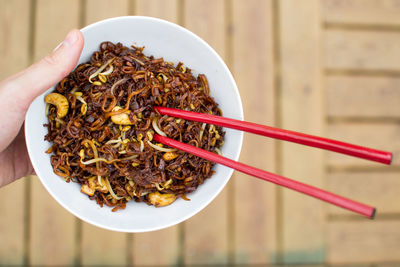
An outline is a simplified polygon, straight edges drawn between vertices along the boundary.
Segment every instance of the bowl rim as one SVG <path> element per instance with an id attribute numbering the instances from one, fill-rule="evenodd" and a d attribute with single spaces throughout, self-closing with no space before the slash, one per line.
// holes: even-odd
<path id="1" fill-rule="evenodd" d="M 25 136 L 25 140 L 29 156 L 36 174 L 40 181 L 47 191 L 56 201 L 59 205 L 78 218 L 83 221 L 103 229 L 119 232 L 134 233 L 149 232 L 164 229 L 178 224 L 190 218 L 201 211 L 209 205 L 221 192 L 224 189 L 231 178 L 234 170 L 230 169 L 228 173 L 226 181 L 210 198 L 205 201 L 203 206 L 199 209 L 195 209 L 171 223 L 149 229 L 128 229 L 115 227 L 103 224 L 82 215 L 68 206 L 63 204 L 63 203 L 56 193 L 51 190 L 50 186 L 42 179 L 41 170 L 40 168 L 35 168 L 36 164 L 33 163 L 36 162 L 34 155 L 35 155 L 28 141 L 30 138 L 29 130 L 26 122 L 24 125 Z M 83 34 L 88 30 L 100 26 L 111 21 L 125 20 L 128 19 L 154 21 L 166 24 L 171 27 L 175 28 L 179 31 L 182 31 L 198 41 L 208 48 L 208 49 L 221 64 L 222 67 L 228 75 L 231 84 L 232 84 L 235 97 L 239 103 L 238 111 L 240 120 L 244 119 L 242 100 L 235 80 L 231 72 L 225 62 L 211 46 L 199 36 L 187 29 L 177 24 L 163 19 L 146 16 L 119 16 L 98 21 L 88 25 L 80 29 Z M 236 156 L 232 159 L 237 161 L 239 159 L 242 147 L 243 139 L 243 132 L 239 132 L 238 139 L 236 145 L 238 149 Z M 31 104 L 26 113 L 25 118 L 25 121 L 31 112 Z M 48 90 L 55 86 L 54 85 L 36 98 L 38 98 L 42 95 L 47 93 Z"/>

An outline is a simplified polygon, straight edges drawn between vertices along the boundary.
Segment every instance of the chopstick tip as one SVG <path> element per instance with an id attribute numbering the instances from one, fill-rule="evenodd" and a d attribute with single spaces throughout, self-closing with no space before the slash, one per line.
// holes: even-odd
<path id="1" fill-rule="evenodd" d="M 376 213 L 376 208 L 373 208 L 372 214 L 371 214 L 370 218 L 372 221 L 375 217 Z"/>

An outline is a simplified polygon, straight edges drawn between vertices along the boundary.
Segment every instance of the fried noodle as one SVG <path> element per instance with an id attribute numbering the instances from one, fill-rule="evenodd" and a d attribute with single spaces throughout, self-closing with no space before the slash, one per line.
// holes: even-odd
<path id="1" fill-rule="evenodd" d="M 113 211 L 125 208 L 128 201 L 132 200 L 158 206 L 159 203 L 152 202 L 152 194 L 168 194 L 169 199 L 181 198 L 188 200 L 187 196 L 213 174 L 213 163 L 187 153 L 166 147 L 153 141 L 152 136 L 157 133 L 219 154 L 224 141 L 224 133 L 221 127 L 194 122 L 161 115 L 153 110 L 153 106 L 163 106 L 217 115 L 222 115 L 218 106 L 209 94 L 209 86 L 205 75 L 194 76 L 189 68 L 180 63 L 176 65 L 159 58 L 143 54 L 143 47 L 125 47 L 120 43 L 102 42 L 99 50 L 93 53 L 89 62 L 81 64 L 57 85 L 54 92 L 62 95 L 68 100 L 69 108 L 67 115 L 62 118 L 57 118 L 57 107 L 49 104 L 46 113 L 50 122 L 44 125 L 49 129 L 45 139 L 51 143 L 51 148 L 45 152 L 51 154 L 51 162 L 54 172 L 68 182 L 72 181 L 81 184 L 81 191 L 99 204 L 113 207 Z M 123 119 L 125 123 L 115 123 L 115 118 Z"/>

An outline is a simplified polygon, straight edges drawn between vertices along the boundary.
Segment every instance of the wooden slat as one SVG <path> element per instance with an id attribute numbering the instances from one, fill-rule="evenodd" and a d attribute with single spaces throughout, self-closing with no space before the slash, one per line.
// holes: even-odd
<path id="1" fill-rule="evenodd" d="M 332 173 L 327 176 L 327 189 L 340 195 L 346 196 L 360 202 L 369 204 L 377 208 L 377 219 L 381 214 L 388 213 L 400 213 L 399 199 L 400 193 L 400 173 L 396 172 L 387 173 L 377 172 L 359 172 L 355 173 Z M 338 208 L 334 206 L 329 206 L 329 214 L 334 215 L 348 215 L 352 213 L 343 209 Z"/>
<path id="2" fill-rule="evenodd" d="M 29 0 L 19 0 L 15 1 L 1 0 L 0 3 L 1 7 L 0 12 L 0 26 L 2 30 L 0 32 L 0 55 L 2 60 L 0 62 L 0 80 L 1 80 L 25 68 L 28 64 L 29 57 L 28 53 L 29 39 Z M 22 11 L 21 6 L 26 7 Z M 18 12 L 18 16 L 14 15 Z"/>
<path id="3" fill-rule="evenodd" d="M 25 189 L 25 179 L 31 179 L 28 177 L 20 180 L 3 188 L 0 188 L 0 242 L 0 265 L 22 265 L 24 260 L 25 253 L 24 248 L 24 243 L 26 242 L 24 234 L 24 217 L 25 199 L 24 195 Z"/>
<path id="4" fill-rule="evenodd" d="M 0 80 L 22 69 L 28 65 L 29 57 L 28 53 L 29 39 L 29 0 L 24 0 L 14 1 L 0 0 L 0 27 L 2 30 L 0 32 L 0 56 L 2 59 L 0 62 Z M 0 265 L 12 265 L 23 264 L 24 256 L 24 229 L 25 225 L 24 220 L 25 196 L 25 178 L 0 189 Z M 27 7 L 21 10 L 21 6 Z M 18 16 L 14 15 L 18 12 Z"/>
<path id="5" fill-rule="evenodd" d="M 135 10 L 136 14 L 134 15 L 149 16 L 156 17 L 176 23 L 178 23 L 178 0 L 136 0 Z"/>
<path id="6" fill-rule="evenodd" d="M 85 11 L 86 11 L 84 24 L 86 25 L 108 18 L 120 16 L 124 16 L 129 15 L 129 0 L 86 0 L 86 6 Z"/>
<path id="7" fill-rule="evenodd" d="M 359 25 L 400 25 L 400 19 L 399 15 L 400 9 L 399 1 L 373 0 L 325 0 L 321 2 L 323 7 L 322 12 L 324 21 L 330 23 L 358 24 Z"/>
<path id="8" fill-rule="evenodd" d="M 127 265 L 127 234 L 110 231 L 99 228 L 86 223 L 82 223 L 82 243 L 81 260 L 83 265 L 91 266 L 96 265 Z M 87 0 L 86 3 L 84 18 L 84 24 L 87 25 L 94 22 L 111 17 L 129 15 L 129 0 Z"/>
<path id="9" fill-rule="evenodd" d="M 333 69 L 349 69 L 372 70 L 387 70 L 391 71 L 396 70 L 400 70 L 400 32 L 359 31 L 326 30 L 324 36 L 324 47 L 325 67 Z"/>
<path id="10" fill-rule="evenodd" d="M 182 231 L 182 225 L 178 225 L 162 230 L 153 232 L 137 234 L 133 234 L 132 249 L 133 259 L 132 264 L 136 266 L 151 266 L 174 265 L 182 261 L 179 233 Z M 142 15 L 156 17 L 168 20 L 175 23 L 178 23 L 178 0 L 135 0 L 135 15 Z"/>
<path id="11" fill-rule="evenodd" d="M 400 166 L 400 125 L 397 123 L 335 123 L 329 125 L 327 128 L 327 136 L 330 138 L 383 150 L 386 150 L 394 153 L 392 165 Z M 331 152 L 326 154 L 327 156 L 327 161 L 329 166 L 338 167 L 364 167 L 368 166 L 381 167 L 390 170 L 390 167 L 385 167 L 384 165 L 352 157 Z"/>
<path id="12" fill-rule="evenodd" d="M 323 130 L 323 96 L 320 81 L 321 77 L 320 54 L 319 50 L 321 43 L 319 0 L 305 1 L 297 1 L 285 0 L 279 2 L 280 39 L 281 91 L 280 107 L 281 113 L 281 126 L 287 129 L 321 135 Z M 287 189 L 282 189 L 282 212 L 283 216 L 282 235 L 283 263 L 318 263 L 324 261 L 324 212 L 325 204 L 317 200 Z M 319 187 L 323 186 L 324 176 L 324 164 L 322 152 L 318 150 L 306 148 L 285 141 L 282 145 L 282 175 Z"/>
<path id="13" fill-rule="evenodd" d="M 180 245 L 178 237 L 179 231 L 179 226 L 174 226 L 166 229 L 153 232 L 145 233 L 133 234 L 133 266 L 168 266 L 177 265 L 181 261 L 179 247 Z"/>
<path id="14" fill-rule="evenodd" d="M 272 27 L 272 1 L 256 0 L 247 1 L 236 0 L 232 2 L 232 23 L 230 27 L 232 31 L 232 69 L 241 95 L 246 120 L 264 124 L 273 125 L 275 113 L 274 109 L 273 66 Z M 233 227 L 234 241 L 233 250 L 235 264 L 265 264 L 274 260 L 276 249 L 276 186 L 240 173 L 235 173 L 232 183 L 233 197 Z M 240 161 L 273 172 L 275 168 L 275 145 L 274 141 L 254 135 L 245 134 Z"/>
<path id="15" fill-rule="evenodd" d="M 125 266 L 127 262 L 126 248 L 127 242 L 127 234 L 110 231 L 102 229 L 84 222 L 82 222 L 82 250 L 81 254 L 83 266 Z"/>
<path id="16" fill-rule="evenodd" d="M 345 76 L 336 75 L 327 77 L 325 81 L 327 108 L 327 115 L 333 117 L 354 117 L 379 118 L 383 117 L 388 118 L 400 118 L 400 78 L 390 77 L 351 76 Z"/>
<path id="17" fill-rule="evenodd" d="M 224 190 L 212 203 L 201 212 L 184 223 L 185 235 L 185 248 L 184 263 L 189 265 L 192 264 L 226 264 L 228 257 L 228 236 L 228 215 L 227 190 Z M 194 0 L 189 0 L 184 3 L 185 9 L 184 26 L 198 35 L 211 45 L 221 57 L 225 57 L 225 13 L 223 0 Z"/>
<path id="18" fill-rule="evenodd" d="M 60 206 L 48 193 L 37 178 L 32 180 L 32 185 L 31 192 L 32 198 L 31 202 L 30 249 L 30 261 L 32 265 L 72 265 L 75 260 L 75 240 L 76 220 L 74 216 Z M 61 0 L 57 1 L 47 0 L 36 0 L 36 27 L 34 48 L 34 57 L 36 61 L 49 53 L 62 41 L 69 30 L 78 27 L 79 0 Z"/>
<path id="19" fill-rule="evenodd" d="M 375 221 L 365 220 L 358 220 L 354 221 L 344 221 L 332 222 L 328 224 L 328 240 L 327 259 L 328 263 L 344 263 L 348 264 L 355 263 L 366 263 L 387 262 L 400 261 L 400 220 Z"/>

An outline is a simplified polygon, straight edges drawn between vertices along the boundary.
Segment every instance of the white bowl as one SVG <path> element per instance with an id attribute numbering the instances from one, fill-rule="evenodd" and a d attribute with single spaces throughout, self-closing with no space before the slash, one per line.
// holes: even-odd
<path id="1" fill-rule="evenodd" d="M 111 230 L 123 232 L 143 232 L 161 229 L 177 224 L 189 218 L 207 206 L 222 190 L 232 175 L 233 170 L 224 166 L 218 165 L 214 166 L 215 174 L 194 192 L 188 195 L 190 201 L 179 199 L 169 206 L 158 208 L 142 203 L 128 202 L 126 209 L 113 212 L 107 207 L 102 208 L 80 191 L 80 185 L 76 183 L 66 183 L 54 173 L 50 161 L 50 156 L 44 152 L 52 145 L 43 139 L 48 129 L 42 126 L 48 121 L 45 115 L 45 109 L 44 96 L 54 89 L 53 87 L 37 98 L 30 106 L 26 116 L 25 127 L 26 142 L 30 158 L 36 173 L 47 190 L 65 209 L 81 219 L 96 226 Z M 88 61 L 92 53 L 99 49 L 99 44 L 104 41 L 120 42 L 126 46 L 134 44 L 145 47 L 144 53 L 176 63 L 180 61 L 193 70 L 195 74 L 204 73 L 208 79 L 211 93 L 223 112 L 224 116 L 243 120 L 243 113 L 241 99 L 235 82 L 228 68 L 216 52 L 203 40 L 188 30 L 175 24 L 155 18 L 136 16 L 132 17 L 117 17 L 97 22 L 86 27 L 81 30 L 84 36 L 85 43 L 79 63 Z M 242 144 L 243 132 L 226 129 L 225 142 L 222 148 L 223 155 L 232 159 L 238 160 Z"/>

